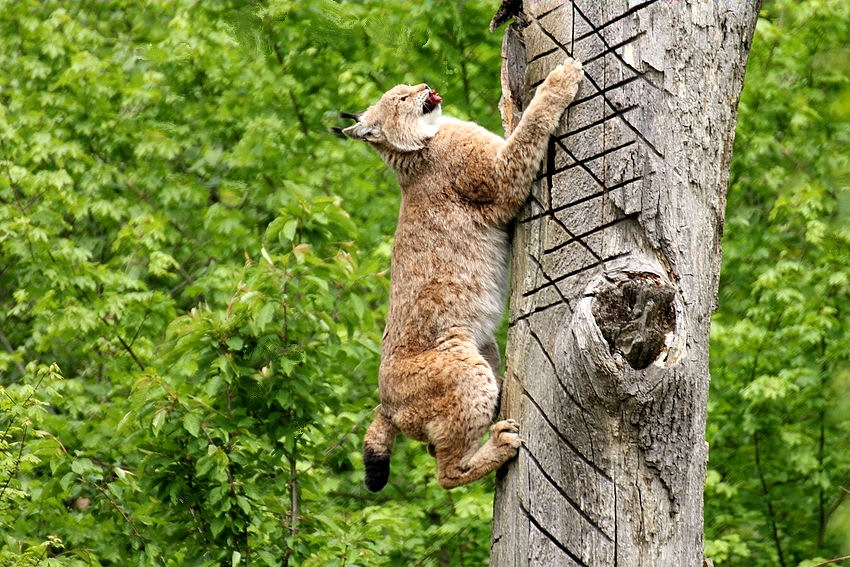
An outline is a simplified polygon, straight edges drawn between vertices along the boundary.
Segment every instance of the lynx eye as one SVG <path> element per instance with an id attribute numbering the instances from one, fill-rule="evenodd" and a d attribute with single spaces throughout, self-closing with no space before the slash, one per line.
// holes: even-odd
<path id="1" fill-rule="evenodd" d="M 406 101 L 408 97 L 408 95 L 407 95 L 400 97 L 400 101 Z"/>

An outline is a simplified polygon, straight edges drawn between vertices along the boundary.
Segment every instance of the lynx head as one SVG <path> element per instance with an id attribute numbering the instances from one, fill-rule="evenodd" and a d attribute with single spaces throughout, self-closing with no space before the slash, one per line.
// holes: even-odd
<path id="1" fill-rule="evenodd" d="M 385 93 L 377 103 L 360 114 L 343 113 L 343 117 L 356 119 L 357 123 L 341 131 L 347 137 L 368 142 L 378 149 L 400 152 L 409 152 L 421 150 L 436 133 L 439 125 L 442 97 L 424 83 L 415 86 L 399 85 Z"/>

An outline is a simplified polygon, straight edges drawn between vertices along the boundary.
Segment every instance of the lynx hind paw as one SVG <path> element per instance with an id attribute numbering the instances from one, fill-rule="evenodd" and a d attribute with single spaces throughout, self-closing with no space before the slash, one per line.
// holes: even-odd
<path id="1" fill-rule="evenodd" d="M 514 448 L 519 448 L 520 444 L 519 431 L 519 424 L 511 419 L 500 421 L 490 427 L 491 437 L 500 445 L 507 445 Z"/>

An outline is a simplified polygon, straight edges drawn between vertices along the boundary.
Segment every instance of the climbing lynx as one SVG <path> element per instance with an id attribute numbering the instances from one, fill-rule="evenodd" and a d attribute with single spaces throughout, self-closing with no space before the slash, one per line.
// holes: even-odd
<path id="1" fill-rule="evenodd" d="M 441 96 L 425 84 L 396 86 L 362 114 L 343 114 L 357 123 L 341 131 L 350 138 L 368 142 L 395 172 L 402 190 L 400 214 L 392 251 L 390 300 L 379 375 L 380 411 L 364 436 L 364 457 L 367 487 L 374 492 L 383 488 L 388 479 L 391 447 L 398 432 L 429 444 L 429 452 L 436 457 L 440 486 L 450 488 L 469 483 L 494 470 L 516 455 L 520 445 L 518 424 L 512 420 L 499 421 L 490 427 L 490 439 L 480 447 L 481 437 L 496 416 L 500 393 L 499 354 L 493 333 L 500 320 L 506 283 L 508 250 L 506 228 L 526 199 L 550 137 L 567 105 L 572 101 L 583 75 L 581 63 L 569 59 L 554 69 L 540 86 L 513 133 L 505 140 L 477 125 L 441 116 Z"/>

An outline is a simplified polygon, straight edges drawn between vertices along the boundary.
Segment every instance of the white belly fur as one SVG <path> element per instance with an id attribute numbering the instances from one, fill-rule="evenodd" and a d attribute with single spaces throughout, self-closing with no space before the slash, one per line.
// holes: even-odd
<path id="1" fill-rule="evenodd" d="M 479 297 L 475 299 L 475 305 L 472 311 L 475 315 L 472 325 L 473 336 L 476 346 L 480 349 L 491 341 L 495 331 L 501 321 L 503 310 L 505 292 L 507 287 L 508 237 L 505 231 L 499 228 L 491 227 L 484 241 L 484 256 L 488 268 L 485 272 L 485 281 L 481 282 L 483 291 Z"/>

